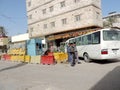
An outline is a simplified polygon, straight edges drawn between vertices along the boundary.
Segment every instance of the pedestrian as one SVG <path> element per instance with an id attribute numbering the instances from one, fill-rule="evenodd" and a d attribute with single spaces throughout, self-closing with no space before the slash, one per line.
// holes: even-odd
<path id="1" fill-rule="evenodd" d="M 52 43 L 50 43 L 50 52 L 54 52 L 57 51 L 57 47 Z"/>
<path id="2" fill-rule="evenodd" d="M 78 56 L 78 52 L 76 47 L 76 43 L 74 42 L 73 44 L 75 52 L 75 63 L 76 61 L 79 65 L 81 63 Z"/>
<path id="3" fill-rule="evenodd" d="M 74 66 L 76 63 L 75 59 L 76 61 L 75 49 L 74 44 L 72 43 L 70 43 L 70 55 L 72 58 L 71 62 L 71 66 Z"/>
<path id="4" fill-rule="evenodd" d="M 68 59 L 68 63 L 71 63 L 72 60 L 72 56 L 70 50 L 70 45 L 72 44 L 68 43 L 67 44 L 67 49 Z"/>
<path id="5" fill-rule="evenodd" d="M 44 53 L 43 55 L 47 55 L 51 52 L 50 51 L 48 48 Z"/>

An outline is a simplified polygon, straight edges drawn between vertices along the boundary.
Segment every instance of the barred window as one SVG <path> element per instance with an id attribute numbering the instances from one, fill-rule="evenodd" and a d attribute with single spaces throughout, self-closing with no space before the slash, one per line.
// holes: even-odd
<path id="1" fill-rule="evenodd" d="M 32 19 L 32 14 L 31 14 L 27 17 L 30 19 Z"/>
<path id="2" fill-rule="evenodd" d="M 60 21 L 62 21 L 62 25 L 68 24 L 67 23 L 67 18 L 65 18 Z"/>
<path id="3" fill-rule="evenodd" d="M 74 0 L 75 3 L 77 3 L 81 0 Z"/>
<path id="4" fill-rule="evenodd" d="M 65 7 L 65 1 L 61 1 L 63 2 L 60 2 L 61 8 L 64 7 Z"/>
<path id="5" fill-rule="evenodd" d="M 28 7 L 32 6 L 31 5 L 31 1 L 28 2 Z"/>
<path id="6" fill-rule="evenodd" d="M 52 6 L 50 7 L 49 8 L 49 9 L 51 13 L 54 9 L 54 7 Z"/>
<path id="7" fill-rule="evenodd" d="M 51 23 L 51 27 L 55 27 L 55 22 L 51 22 L 50 25 Z"/>
<path id="8" fill-rule="evenodd" d="M 47 27 L 47 24 L 44 24 L 44 29 L 48 28 Z"/>
<path id="9" fill-rule="evenodd" d="M 30 32 L 33 32 L 33 29 L 35 28 L 31 27 L 30 30 Z"/>
<path id="10" fill-rule="evenodd" d="M 42 10 L 43 14 L 46 14 L 46 9 L 44 9 Z"/>
<path id="11" fill-rule="evenodd" d="M 81 19 L 81 15 L 79 14 L 80 15 L 75 15 L 75 21 L 80 21 Z"/>

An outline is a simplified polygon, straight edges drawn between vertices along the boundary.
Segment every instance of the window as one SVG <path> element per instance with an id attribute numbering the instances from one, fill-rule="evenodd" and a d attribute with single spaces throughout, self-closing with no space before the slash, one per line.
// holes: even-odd
<path id="1" fill-rule="evenodd" d="M 32 19 L 32 14 L 27 17 L 30 19 Z"/>
<path id="2" fill-rule="evenodd" d="M 109 41 L 114 40 L 112 41 L 116 40 L 114 41 L 120 40 L 120 31 L 113 30 L 109 31 L 105 30 L 103 32 L 103 40 Z"/>
<path id="3" fill-rule="evenodd" d="M 33 27 L 31 27 L 30 30 L 30 32 L 33 32 Z"/>
<path id="4" fill-rule="evenodd" d="M 65 1 L 61 1 L 63 2 L 60 2 L 61 8 L 64 7 L 65 7 Z"/>
<path id="5" fill-rule="evenodd" d="M 37 11 L 34 12 L 37 13 Z"/>
<path id="6" fill-rule="evenodd" d="M 92 42 L 91 34 L 89 35 L 87 35 L 87 43 L 88 45 L 93 43 Z"/>
<path id="7" fill-rule="evenodd" d="M 75 15 L 75 21 L 80 21 L 81 17 L 81 15 Z"/>
<path id="8" fill-rule="evenodd" d="M 31 1 L 28 2 L 28 7 L 32 6 L 31 5 Z"/>
<path id="9" fill-rule="evenodd" d="M 51 27 L 55 27 L 55 22 L 51 22 L 50 25 L 51 23 Z"/>
<path id="10" fill-rule="evenodd" d="M 47 27 L 47 24 L 44 24 L 44 29 L 48 28 Z"/>
<path id="11" fill-rule="evenodd" d="M 42 10 L 43 14 L 46 14 L 46 9 L 44 9 Z"/>
<path id="12" fill-rule="evenodd" d="M 100 13 L 98 12 L 96 12 L 96 19 L 99 19 Z"/>
<path id="13" fill-rule="evenodd" d="M 69 43 L 74 43 L 75 41 L 75 39 L 71 39 L 70 41 L 69 39 Z"/>
<path id="14" fill-rule="evenodd" d="M 51 13 L 54 9 L 54 7 L 52 6 L 50 7 L 49 8 L 49 9 Z"/>
<path id="15" fill-rule="evenodd" d="M 92 44 L 92 38 L 91 33 L 90 35 L 82 36 L 84 37 L 79 37 L 77 41 L 78 43 L 78 45 L 87 45 Z M 82 39 L 82 40 L 81 41 L 81 39 Z"/>
<path id="16" fill-rule="evenodd" d="M 76 44 L 77 46 L 81 45 L 81 37 L 77 37 L 79 38 L 76 38 Z"/>
<path id="17" fill-rule="evenodd" d="M 62 25 L 68 24 L 67 23 L 67 19 L 65 18 L 60 21 L 62 21 Z"/>
<path id="18" fill-rule="evenodd" d="M 98 32 L 96 32 L 92 34 L 92 44 L 99 44 L 100 42 L 100 31 Z"/>
<path id="19" fill-rule="evenodd" d="M 74 0 L 75 3 L 77 3 L 81 0 Z"/>
<path id="20" fill-rule="evenodd" d="M 82 45 L 87 45 L 88 40 L 87 42 L 87 36 L 83 36 L 82 39 Z"/>

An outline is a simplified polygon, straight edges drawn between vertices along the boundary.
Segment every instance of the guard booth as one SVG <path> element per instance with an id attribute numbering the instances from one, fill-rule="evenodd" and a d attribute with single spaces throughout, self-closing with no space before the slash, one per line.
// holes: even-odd
<path id="1" fill-rule="evenodd" d="M 41 55 L 43 51 L 42 50 L 42 40 L 39 38 L 35 38 L 33 39 L 27 40 L 26 44 L 27 42 L 27 55 L 33 56 L 40 55 Z"/>

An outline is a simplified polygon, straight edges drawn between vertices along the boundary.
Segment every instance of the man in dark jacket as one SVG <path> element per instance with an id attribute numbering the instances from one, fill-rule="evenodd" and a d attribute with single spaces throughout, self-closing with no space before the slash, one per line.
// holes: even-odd
<path id="1" fill-rule="evenodd" d="M 72 58 L 71 62 L 71 66 L 74 66 L 76 63 L 75 59 L 76 60 L 75 50 L 76 52 L 75 47 L 73 43 L 70 43 L 70 55 Z"/>

